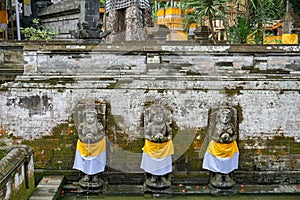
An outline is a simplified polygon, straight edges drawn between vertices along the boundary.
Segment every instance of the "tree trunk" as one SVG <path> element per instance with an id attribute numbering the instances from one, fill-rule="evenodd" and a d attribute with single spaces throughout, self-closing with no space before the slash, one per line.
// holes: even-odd
<path id="1" fill-rule="evenodd" d="M 212 37 L 213 42 L 216 44 L 218 44 L 218 40 L 217 39 L 215 36 L 214 32 L 214 28 L 213 24 L 212 15 L 210 11 L 208 12 L 209 26 L 209 27 L 211 31 Z"/>

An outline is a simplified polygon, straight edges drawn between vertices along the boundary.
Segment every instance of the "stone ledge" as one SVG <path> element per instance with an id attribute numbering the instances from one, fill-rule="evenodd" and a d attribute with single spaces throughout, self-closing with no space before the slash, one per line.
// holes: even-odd
<path id="1" fill-rule="evenodd" d="M 28 146 L 22 145 L 23 146 L 18 146 L 10 148 L 11 149 L 7 151 L 9 152 L 1 159 L 0 164 L 1 173 L 0 174 L 0 183 L 1 183 L 12 173 L 16 170 L 23 161 L 28 159 L 33 153 L 33 149 L 32 148 Z"/>
<path id="2" fill-rule="evenodd" d="M 44 17 L 53 16 L 59 16 L 63 15 L 76 13 L 80 13 L 80 1 L 78 0 L 67 0 L 70 2 L 65 3 L 65 0 L 64 2 L 60 2 L 56 4 L 54 4 L 48 7 L 41 12 L 39 13 L 39 17 L 46 18 Z"/>
<path id="3" fill-rule="evenodd" d="M 276 194 L 281 195 L 285 194 L 292 195 L 299 195 L 300 193 L 299 185 L 241 185 L 236 185 L 233 189 L 237 191 L 237 194 L 244 195 L 257 195 L 268 194 L 272 195 Z M 118 196 L 119 195 L 144 195 L 143 184 L 139 185 L 106 185 L 103 192 L 103 195 L 107 195 L 109 196 L 114 195 Z M 210 186 L 206 185 L 180 184 L 172 186 L 172 194 L 180 196 L 181 195 L 210 195 L 211 193 Z M 76 195 L 77 186 L 70 185 L 66 185 L 63 189 L 63 194 L 70 193 L 75 193 Z"/>
<path id="4" fill-rule="evenodd" d="M 33 193 L 29 199 L 30 200 L 54 200 L 59 199 L 61 190 L 64 180 L 64 176 L 55 175 L 53 176 L 45 176 L 39 183 L 36 189 Z"/>

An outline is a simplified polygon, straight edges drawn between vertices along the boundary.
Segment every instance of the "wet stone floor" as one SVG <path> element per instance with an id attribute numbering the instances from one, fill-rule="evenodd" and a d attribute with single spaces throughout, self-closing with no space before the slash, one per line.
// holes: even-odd
<path id="1" fill-rule="evenodd" d="M 61 200 L 83 200 L 87 199 L 96 200 L 100 199 L 117 200 L 129 200 L 154 199 L 179 199 L 194 200 L 198 199 L 205 200 L 250 200 L 300 200 L 300 190 L 298 185 L 263 185 L 257 186 L 247 185 L 237 186 L 236 189 L 238 194 L 229 196 L 214 196 L 210 194 L 210 190 L 207 186 L 189 185 L 184 185 L 180 184 L 172 187 L 172 195 L 158 195 L 144 194 L 143 186 L 139 185 L 112 185 L 108 187 L 103 188 L 103 194 L 97 194 L 99 195 L 92 194 L 88 195 L 84 194 L 76 194 L 76 190 L 67 190 L 68 186 L 62 192 Z"/>
<path id="2" fill-rule="evenodd" d="M 80 196 L 72 194 L 66 194 L 60 199 L 65 200 L 104 200 L 102 199 L 109 200 L 132 200 L 153 199 L 166 199 L 171 200 L 169 199 L 180 200 L 250 200 L 248 199 L 255 200 L 298 200 L 300 199 L 300 195 L 239 195 L 220 197 L 208 195 L 176 195 L 172 197 L 159 197 L 159 198 L 148 196 L 139 195 L 137 196 L 109 196 L 105 195 L 91 196 L 82 195 Z"/>

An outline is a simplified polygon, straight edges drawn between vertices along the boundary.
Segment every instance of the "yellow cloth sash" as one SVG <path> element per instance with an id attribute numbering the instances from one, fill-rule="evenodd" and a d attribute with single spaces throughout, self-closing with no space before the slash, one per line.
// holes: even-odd
<path id="1" fill-rule="evenodd" d="M 232 158 L 235 153 L 239 152 L 238 147 L 236 141 L 234 141 L 230 143 L 220 143 L 213 140 L 211 140 L 208 146 L 207 151 L 209 153 L 216 157 L 227 158 Z"/>
<path id="2" fill-rule="evenodd" d="M 97 156 L 101 153 L 106 150 L 106 138 L 104 137 L 98 142 L 93 144 L 89 144 L 81 142 L 78 138 L 77 146 L 77 150 L 81 153 L 80 154 L 85 157 L 92 156 Z"/>
<path id="3" fill-rule="evenodd" d="M 4 23 L 5 24 L 9 23 L 8 22 L 8 15 L 6 10 L 0 10 L 0 24 Z"/>
<path id="4" fill-rule="evenodd" d="M 159 143 L 155 143 L 150 141 L 146 139 L 144 147 L 142 149 L 146 154 L 153 158 L 163 158 L 170 155 L 174 154 L 174 148 L 172 140 L 167 141 L 169 142 Z"/>
<path id="5" fill-rule="evenodd" d="M 31 4 L 31 0 L 24 0 L 24 5 L 30 5 Z"/>

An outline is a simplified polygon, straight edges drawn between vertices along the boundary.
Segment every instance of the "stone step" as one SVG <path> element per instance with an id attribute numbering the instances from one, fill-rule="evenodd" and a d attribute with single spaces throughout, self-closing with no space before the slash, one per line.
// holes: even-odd
<path id="1" fill-rule="evenodd" d="M 61 190 L 64 183 L 64 176 L 60 175 L 57 175 L 53 176 L 44 176 L 29 199 L 30 200 L 54 200 L 59 199 Z"/>

